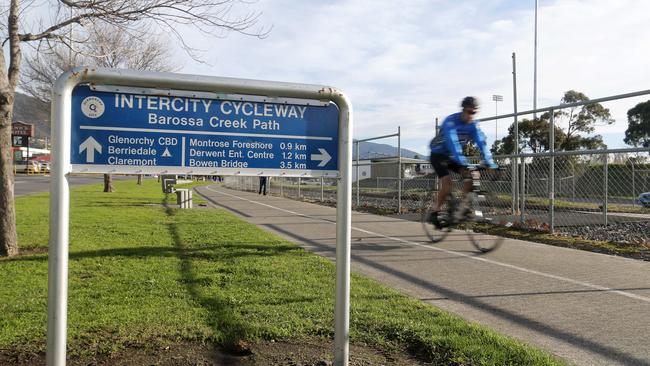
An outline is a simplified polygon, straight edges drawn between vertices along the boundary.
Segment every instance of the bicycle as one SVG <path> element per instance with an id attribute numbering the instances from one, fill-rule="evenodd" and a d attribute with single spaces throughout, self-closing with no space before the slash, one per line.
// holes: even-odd
<path id="1" fill-rule="evenodd" d="M 422 202 L 421 211 L 421 221 L 425 231 L 432 243 L 437 243 L 443 240 L 455 229 L 464 229 L 476 249 L 483 253 L 487 253 L 496 249 L 500 246 L 504 238 L 500 236 L 489 237 L 481 234 L 492 234 L 500 227 L 509 227 L 513 225 L 509 205 L 505 199 L 500 199 L 495 193 L 482 189 L 480 179 L 477 174 L 488 169 L 478 165 L 468 165 L 472 179 L 472 189 L 466 198 L 467 205 L 463 205 L 459 199 L 451 193 L 437 216 L 440 227 L 436 227 L 432 222 L 432 213 L 436 203 L 437 192 L 432 190 L 427 194 Z M 492 174 L 496 179 L 503 170 L 496 168 L 496 174 Z"/>

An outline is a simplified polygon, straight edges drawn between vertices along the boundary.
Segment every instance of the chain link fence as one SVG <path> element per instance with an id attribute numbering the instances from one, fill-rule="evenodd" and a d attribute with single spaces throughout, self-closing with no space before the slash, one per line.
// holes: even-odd
<path id="1" fill-rule="evenodd" d="M 482 189 L 496 193 L 502 199 L 496 203 L 512 213 L 512 219 L 522 227 L 597 240 L 613 240 L 634 243 L 650 243 L 650 192 L 646 200 L 642 194 L 650 191 L 650 154 L 644 149 L 625 149 L 626 152 L 606 151 L 567 154 L 563 153 L 549 154 L 510 156 L 494 157 L 501 169 L 495 172 L 484 172 L 481 178 Z M 422 199 L 427 192 L 438 189 L 438 179 L 432 171 L 428 160 L 408 159 L 401 164 L 401 179 L 396 175 L 386 177 L 386 172 L 397 172 L 397 161 L 391 163 L 382 158 L 364 164 L 369 172 L 358 181 L 353 182 L 353 209 L 383 214 L 418 214 Z M 336 178 L 292 178 L 272 177 L 267 182 L 267 194 L 331 205 L 336 205 Z M 225 184 L 228 188 L 259 193 L 259 177 L 235 177 L 225 177 Z M 516 162 L 519 175 L 524 177 L 522 186 L 513 180 L 513 166 Z M 456 189 L 461 189 L 462 181 L 458 175 L 452 174 Z"/>

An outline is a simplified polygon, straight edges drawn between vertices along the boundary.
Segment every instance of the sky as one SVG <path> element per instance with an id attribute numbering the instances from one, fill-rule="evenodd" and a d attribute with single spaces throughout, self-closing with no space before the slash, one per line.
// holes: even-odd
<path id="1" fill-rule="evenodd" d="M 402 146 L 426 154 L 436 119 L 457 111 L 460 100 L 467 95 L 477 96 L 483 105 L 478 117 L 513 112 L 512 52 L 516 53 L 518 110 L 533 109 L 534 0 L 420 0 L 398 1 L 363 0 L 334 1 L 261 0 L 238 11 L 261 11 L 259 25 L 273 28 L 264 40 L 231 32 L 224 38 L 206 37 L 190 30 L 183 30 L 189 43 L 202 51 L 203 64 L 193 61 L 179 50 L 177 54 L 184 73 L 331 85 L 346 91 L 354 106 L 354 138 L 365 138 L 394 133 L 400 125 L 403 136 Z M 538 10 L 537 107 L 558 105 L 564 92 L 573 89 L 584 93 L 591 99 L 650 89 L 650 23 L 646 20 L 650 11 L 650 1 L 636 0 L 540 0 Z M 649 97 L 604 103 L 616 121 L 613 125 L 597 127 L 595 133 L 601 134 L 609 147 L 624 147 L 623 138 L 627 123 L 626 111 Z M 502 138 L 512 120 L 489 121 L 481 125 L 491 144 L 496 133 Z M 503 95 L 503 101 L 495 105 L 493 94 Z"/>
<path id="2" fill-rule="evenodd" d="M 176 28 L 187 43 L 200 51 L 201 62 L 195 61 L 176 44 L 173 62 L 181 73 L 330 85 L 345 91 L 354 105 L 354 139 L 395 133 L 401 125 L 403 147 L 425 154 L 434 131 L 435 121 L 459 110 L 460 99 L 469 94 L 478 97 L 482 105 L 478 118 L 513 112 L 512 53 L 516 53 L 517 85 L 517 107 L 520 111 L 533 109 L 534 0 L 335 0 L 325 1 L 303 0 L 261 0 L 237 3 L 233 9 L 233 15 L 260 12 L 259 25 L 271 31 L 262 39 L 232 32 L 209 37 L 189 27 Z M 537 107 L 559 105 L 563 93 L 573 89 L 584 93 L 592 99 L 650 89 L 650 23 L 646 20 L 650 11 L 650 0 L 539 0 L 538 23 Z M 616 123 L 597 127 L 595 133 L 602 135 L 609 148 L 626 147 L 623 140 L 627 122 L 626 111 L 637 104 L 650 99 L 650 96 L 605 103 Z M 496 136 L 504 137 L 512 118 L 498 122 L 488 121 L 481 124 L 490 145 Z M 496 104 L 491 100 L 494 94 L 503 95 L 503 101 Z M 397 145 L 397 141 L 388 139 L 379 142 Z"/>

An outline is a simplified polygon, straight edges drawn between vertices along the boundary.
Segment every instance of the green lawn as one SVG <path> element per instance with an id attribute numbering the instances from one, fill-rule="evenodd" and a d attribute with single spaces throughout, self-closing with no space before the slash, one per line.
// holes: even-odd
<path id="1" fill-rule="evenodd" d="M 156 181 L 146 181 L 141 187 L 133 181 L 117 181 L 115 194 L 102 193 L 99 184 L 73 189 L 71 206 L 68 335 L 70 356 L 109 354 L 125 347 L 177 341 L 210 342 L 225 346 L 241 340 L 298 340 L 309 337 L 333 337 L 333 320 L 335 267 L 330 261 L 309 253 L 222 210 L 212 209 L 179 210 L 165 207 L 164 202 L 175 202 L 175 197 L 163 195 Z M 380 348 L 405 349 L 425 357 L 435 364 L 480 365 L 558 365 L 564 363 L 547 354 L 400 294 L 362 276 L 354 275 L 352 279 L 351 312 L 351 341 Z M 18 231 L 22 248 L 35 248 L 35 254 L 0 260 L 0 350 L 7 352 L 39 352 L 45 349 L 47 281 L 47 254 L 37 252 L 47 246 L 48 198 L 46 193 L 17 198 Z"/>

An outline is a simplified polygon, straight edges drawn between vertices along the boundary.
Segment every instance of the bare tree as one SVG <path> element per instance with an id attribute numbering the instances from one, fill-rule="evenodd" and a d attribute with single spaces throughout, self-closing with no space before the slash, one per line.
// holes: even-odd
<path id="1" fill-rule="evenodd" d="M 170 48 L 166 44 L 167 39 L 143 30 L 139 30 L 135 32 L 125 32 L 120 28 L 108 23 L 100 22 L 87 27 L 84 42 L 71 48 L 64 44 L 58 43 L 42 51 L 26 57 L 19 84 L 20 88 L 30 95 L 49 104 L 51 95 L 52 86 L 60 74 L 77 66 L 91 66 L 168 72 L 177 70 Z"/>
<path id="2" fill-rule="evenodd" d="M 19 80 L 22 57 L 21 44 L 30 44 L 39 52 L 52 52 L 60 44 L 72 49 L 86 41 L 91 33 L 92 25 L 102 22 L 113 26 L 128 34 L 143 35 L 150 29 L 159 29 L 172 36 L 188 54 L 198 60 L 198 50 L 192 48 L 185 42 L 179 29 L 183 26 L 194 28 L 204 34 L 219 37 L 232 31 L 264 38 L 268 31 L 257 27 L 260 14 L 256 12 L 239 15 L 234 14 L 243 2 L 235 0 L 157 0 L 137 1 L 115 0 L 46 0 L 42 2 L 52 10 L 41 18 L 29 14 L 29 8 L 41 4 L 27 0 L 22 7 L 19 0 L 11 0 L 0 3 L 0 35 L 3 39 L 3 46 L 9 45 L 7 55 L 4 46 L 0 50 L 0 256 L 10 256 L 18 253 L 14 192 L 13 163 L 11 153 L 11 125 L 15 93 Z M 81 32 L 70 32 L 71 25 L 87 31 Z"/>
<path id="3" fill-rule="evenodd" d="M 88 26 L 86 41 L 72 49 L 62 44 L 57 44 L 51 48 L 39 53 L 26 57 L 19 87 L 34 97 L 49 103 L 51 90 L 56 78 L 64 72 L 76 66 L 90 66 L 157 71 L 175 71 L 173 59 L 169 47 L 165 46 L 166 41 L 162 38 L 141 30 L 134 32 L 124 32 L 116 26 L 102 22 Z M 111 175 L 104 174 L 104 192 L 115 192 Z M 142 176 L 138 175 L 138 184 L 142 184 Z"/>

